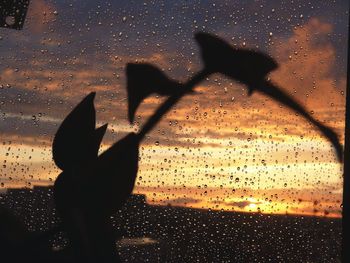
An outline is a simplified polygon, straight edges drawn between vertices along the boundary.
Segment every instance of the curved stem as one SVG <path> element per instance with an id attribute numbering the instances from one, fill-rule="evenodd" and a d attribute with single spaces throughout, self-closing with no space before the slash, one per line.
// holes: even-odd
<path id="1" fill-rule="evenodd" d="M 257 90 L 265 94 L 282 103 L 303 116 L 306 119 L 319 129 L 320 132 L 331 142 L 334 147 L 339 161 L 342 161 L 343 155 L 343 148 L 339 141 L 338 135 L 330 128 L 326 126 L 312 117 L 306 110 L 306 109 L 284 91 L 269 81 L 264 81 Z"/>

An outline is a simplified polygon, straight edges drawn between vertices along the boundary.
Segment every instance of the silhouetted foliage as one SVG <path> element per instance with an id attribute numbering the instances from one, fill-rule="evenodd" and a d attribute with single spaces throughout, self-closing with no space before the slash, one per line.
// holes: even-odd
<path id="1" fill-rule="evenodd" d="M 87 162 L 94 161 L 96 160 L 101 141 L 107 128 L 107 124 L 97 129 L 95 128 L 96 118 L 96 114 L 93 102 L 96 93 L 91 93 L 83 99 L 72 111 L 65 119 L 58 130 L 53 141 L 52 152 L 55 163 L 60 169 L 65 170 L 73 169 L 75 167 L 79 167 Z"/>
<path id="2" fill-rule="evenodd" d="M 277 63 L 272 58 L 261 52 L 244 49 L 233 48 L 233 47 L 218 37 L 202 32 L 195 33 L 195 38 L 201 49 L 202 60 L 203 60 L 205 67 L 209 74 L 220 73 L 244 84 L 248 86 L 250 95 L 253 90 L 253 86 L 258 84 L 265 79 L 266 75 L 278 67 Z"/>
<path id="3" fill-rule="evenodd" d="M 62 171 L 55 181 L 54 188 L 55 205 L 62 221 L 60 227 L 55 230 L 65 230 L 69 239 L 68 254 L 77 262 L 120 262 L 115 246 L 118 235 L 114 230 L 110 221 L 110 216 L 121 208 L 132 193 L 138 171 L 139 153 L 139 146 L 146 133 L 153 129 L 165 113 L 185 95 L 192 92 L 196 85 L 213 73 L 220 73 L 234 80 L 246 84 L 250 94 L 254 91 L 259 91 L 280 102 L 299 113 L 317 127 L 335 147 L 339 160 L 342 160 L 342 147 L 335 132 L 310 116 L 305 109 L 281 89 L 267 80 L 267 74 L 277 68 L 277 63 L 271 57 L 259 52 L 232 48 L 229 44 L 217 37 L 206 33 L 197 33 L 195 37 L 200 46 L 204 64 L 204 68 L 183 84 L 169 78 L 155 66 L 148 64 L 127 64 L 128 120 L 133 121 L 136 110 L 142 101 L 153 93 L 169 97 L 147 121 L 138 134 L 130 133 L 107 149 L 102 154 L 98 155 L 101 142 L 107 128 L 107 124 L 96 129 L 96 114 L 94 106 L 95 93 L 90 93 L 78 104 L 64 120 L 59 128 L 53 141 L 52 151 L 54 162 Z M 14 239 L 25 240 L 26 233 L 21 225 L 13 223 L 21 235 Z M 11 220 L 7 220 L 6 225 L 11 226 Z M 11 249 L 17 245 L 8 243 Z M 11 216 L 5 213 L 5 219 Z M 10 240 L 11 235 L 4 239 Z"/>
<path id="4" fill-rule="evenodd" d="M 200 82 L 210 75 L 216 73 L 220 73 L 247 86 L 249 96 L 255 91 L 260 92 L 285 105 L 300 114 L 318 128 L 323 135 L 333 144 L 339 161 L 342 161 L 343 155 L 343 148 L 339 141 L 338 135 L 330 128 L 313 118 L 300 103 L 295 100 L 287 93 L 267 79 L 267 74 L 278 67 L 277 63 L 269 56 L 260 52 L 250 50 L 234 48 L 221 39 L 213 35 L 206 33 L 200 32 L 195 34 L 195 39 L 199 43 L 204 64 L 204 69 L 196 74 L 180 89 L 173 88 L 175 82 L 170 80 L 162 73 L 153 74 L 156 69 L 152 68 L 152 74 L 148 77 L 148 65 L 143 66 L 145 75 L 139 72 L 137 76 L 142 76 L 138 86 L 145 87 L 144 83 L 150 84 L 153 87 L 159 84 L 159 87 L 146 90 L 142 92 L 138 89 L 139 95 L 135 94 L 135 89 L 133 84 L 128 90 L 132 90 L 132 93 L 129 91 L 129 120 L 132 121 L 136 109 L 139 104 L 141 99 L 153 93 L 157 93 L 161 95 L 169 95 L 176 90 L 180 90 L 179 94 L 173 94 L 173 98 L 169 98 L 158 110 L 146 124 L 144 130 L 150 130 L 146 126 L 151 126 L 163 116 L 182 96 L 191 91 Z M 128 83 L 132 83 L 133 75 L 128 70 Z M 154 76 L 158 76 L 162 79 L 161 83 L 154 80 Z M 170 88 L 160 88 L 168 81 Z"/>
<path id="5" fill-rule="evenodd" d="M 321 132 L 334 146 L 338 159 L 342 162 L 343 154 L 343 148 L 339 141 L 338 135 L 330 128 L 324 125 L 320 122 L 314 119 L 306 110 L 306 109 L 285 92 L 270 81 L 267 80 L 267 74 L 278 67 L 277 63 L 270 57 L 260 52 L 245 50 L 234 48 L 220 38 L 210 34 L 200 32 L 195 34 L 195 38 L 201 47 L 202 57 L 205 64 L 205 69 L 209 74 L 214 73 L 220 73 L 232 79 L 247 85 L 249 96 L 255 90 L 264 94 L 285 105 L 300 114 L 318 128 Z"/>

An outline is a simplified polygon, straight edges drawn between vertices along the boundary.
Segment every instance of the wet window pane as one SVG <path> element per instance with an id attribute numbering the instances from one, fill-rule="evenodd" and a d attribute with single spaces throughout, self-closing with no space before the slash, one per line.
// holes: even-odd
<path id="1" fill-rule="evenodd" d="M 173 95 L 172 88 L 180 89 L 188 84 L 190 79 L 207 67 L 205 49 L 197 32 L 209 33 L 235 49 L 261 52 L 276 61 L 276 68 L 267 71 L 258 82 L 253 80 L 262 66 L 256 60 L 240 59 L 231 64 L 232 68 L 245 68 L 249 74 L 246 81 L 217 70 L 206 75 L 170 109 L 140 143 L 137 175 L 132 196 L 122 205 L 116 206 L 117 200 L 98 198 L 101 188 L 119 192 L 103 175 L 94 177 L 93 187 L 89 188 L 89 195 L 101 207 L 107 202 L 118 209 L 109 215 L 116 239 L 115 249 L 123 262 L 340 262 L 343 179 L 343 166 L 335 147 L 311 118 L 330 128 L 339 136 L 340 144 L 344 145 L 346 72 L 349 7 L 347 1 L 184 1 L 76 1 L 32 0 L 22 30 L 0 28 L 0 163 L 0 203 L 3 210 L 20 221 L 12 227 L 23 233 L 49 233 L 49 250 L 69 258 L 64 252 L 69 246 L 69 235 L 60 226 L 61 218 L 55 207 L 53 186 L 57 177 L 62 171 L 55 163 L 52 156 L 52 145 L 56 132 L 67 115 L 91 92 L 95 92 L 96 127 L 109 123 L 100 148 L 100 154 L 131 132 L 139 133 L 161 104 Z M 129 84 L 126 73 L 128 63 L 135 65 L 151 64 L 161 71 L 165 80 L 158 75 L 157 83 L 151 82 L 152 72 L 138 82 L 154 89 L 141 99 L 130 124 L 130 102 L 126 88 Z M 270 92 L 274 88 L 279 89 L 305 108 L 309 119 L 287 103 L 280 93 Z M 219 66 L 225 64 L 226 56 L 213 55 Z M 214 46 L 209 54 L 225 53 L 219 46 Z M 13 25 L 15 17 L 8 16 L 5 23 Z M 126 176 L 116 168 L 115 178 Z M 84 177 L 76 186 L 84 188 Z M 4 218 L 6 229 L 12 229 Z M 166 86 L 158 87 L 158 81 Z"/>

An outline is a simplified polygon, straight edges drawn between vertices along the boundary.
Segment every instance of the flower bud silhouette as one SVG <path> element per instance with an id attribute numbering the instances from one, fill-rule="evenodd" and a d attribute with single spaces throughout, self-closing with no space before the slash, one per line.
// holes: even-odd
<path id="1" fill-rule="evenodd" d="M 259 83 L 264 79 L 268 73 L 274 70 L 278 67 L 277 63 L 270 57 L 260 52 L 234 48 L 218 37 L 202 32 L 195 33 L 195 39 L 198 43 L 200 45 L 202 58 L 205 65 L 205 69 L 211 74 L 216 73 L 220 73 L 235 80 L 247 85 L 249 89 L 254 88 L 251 86 Z M 251 89 L 249 93 L 253 91 Z"/>
<path id="2" fill-rule="evenodd" d="M 180 91 L 182 87 L 181 84 L 169 78 L 161 71 L 156 67 L 152 65 L 148 64 L 135 64 L 131 63 L 127 65 L 126 73 L 127 77 L 128 108 L 128 117 L 131 124 L 134 120 L 134 116 L 137 109 L 141 102 L 150 95 L 154 93 L 164 96 L 169 96 L 174 95 Z"/>

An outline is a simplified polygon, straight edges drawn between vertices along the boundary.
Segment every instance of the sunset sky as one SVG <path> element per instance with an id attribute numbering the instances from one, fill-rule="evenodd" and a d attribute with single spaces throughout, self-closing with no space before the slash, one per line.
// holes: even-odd
<path id="1" fill-rule="evenodd" d="M 96 102 L 98 125 L 109 123 L 108 130 L 103 142 L 103 150 L 131 131 L 137 131 L 164 99 L 154 96 L 147 98 L 137 112 L 136 124 L 131 126 L 127 120 L 127 110 L 125 69 L 128 62 L 149 62 L 159 67 L 172 78 L 184 82 L 202 68 L 199 49 L 193 37 L 195 32 L 204 31 L 220 36 L 233 46 L 266 52 L 278 62 L 279 68 L 270 75 L 271 79 L 306 107 L 315 118 L 334 128 L 343 141 L 346 74 L 348 4 L 346 0 L 328 1 L 239 1 L 154 1 L 32 0 L 23 30 L 19 31 L 0 28 L 0 130 L 1 137 L 0 154 L 0 188 L 52 184 L 60 172 L 52 161 L 51 146 L 53 137 L 63 119 L 81 99 L 91 91 L 97 91 Z M 340 217 L 342 194 L 342 165 L 338 163 L 330 143 L 310 124 L 290 110 L 259 94 L 247 95 L 246 87 L 216 74 L 197 86 L 195 94 L 184 97 L 141 144 L 139 173 L 134 193 L 145 193 L 149 203 L 250 212 L 304 214 Z"/>

